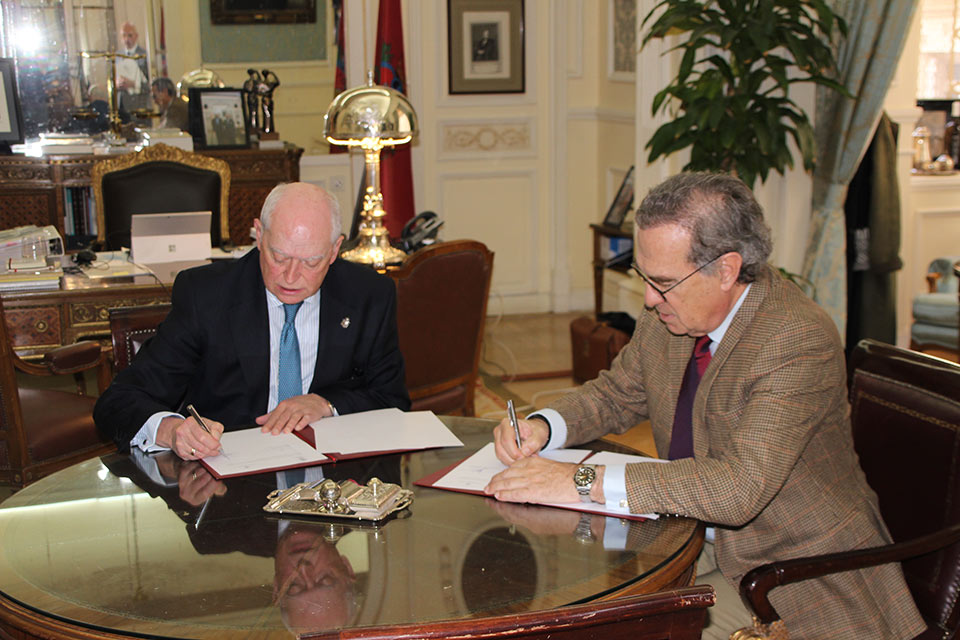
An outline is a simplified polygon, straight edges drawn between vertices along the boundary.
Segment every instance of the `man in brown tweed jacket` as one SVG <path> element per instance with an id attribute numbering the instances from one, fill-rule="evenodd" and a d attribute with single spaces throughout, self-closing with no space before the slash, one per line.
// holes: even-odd
<path id="1" fill-rule="evenodd" d="M 766 263 L 772 246 L 762 212 L 749 189 L 735 178 L 723 174 L 684 173 L 667 180 L 649 192 L 636 214 L 635 269 L 644 278 L 646 311 L 638 320 L 635 334 L 607 372 L 520 423 L 523 448 L 517 449 L 512 429 L 505 420 L 495 430 L 496 453 L 509 468 L 493 479 L 486 490 L 500 500 L 522 502 L 589 500 L 628 505 L 633 513 L 656 512 L 694 517 L 716 526 L 716 556 L 721 572 L 735 588 L 747 570 L 770 561 L 890 543 L 875 497 L 865 480 L 852 445 L 842 344 L 830 318 L 801 291 Z M 912 638 L 925 628 L 896 564 L 779 587 L 770 596 L 793 638 Z M 709 336 L 712 356 L 698 384 L 688 425 L 689 451 L 665 464 L 640 463 L 583 470 L 535 456 L 540 449 L 580 444 L 650 419 L 659 455 L 666 458 L 671 449 L 678 398 L 696 337 Z"/>

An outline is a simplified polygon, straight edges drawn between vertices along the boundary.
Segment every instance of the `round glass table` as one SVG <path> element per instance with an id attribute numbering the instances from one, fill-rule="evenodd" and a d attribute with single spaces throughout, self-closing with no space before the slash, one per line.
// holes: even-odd
<path id="1" fill-rule="evenodd" d="M 446 448 L 357 460 L 319 467 L 323 476 L 365 482 L 372 476 L 413 489 L 415 497 L 409 509 L 376 526 L 320 518 L 280 517 L 262 511 L 268 493 L 285 483 L 279 472 L 216 481 L 199 465 L 170 457 L 113 455 L 80 463 L 28 486 L 0 504 L 0 627 L 18 637 L 112 638 L 117 637 L 235 638 L 239 635 L 284 639 L 306 631 L 467 618 L 534 610 L 691 584 L 704 529 L 697 521 L 674 517 L 637 521 L 584 515 L 562 509 L 500 503 L 483 497 L 414 486 L 416 480 L 459 461 L 491 440 L 492 420 L 443 417 L 443 421 L 465 442 L 465 448 Z"/>

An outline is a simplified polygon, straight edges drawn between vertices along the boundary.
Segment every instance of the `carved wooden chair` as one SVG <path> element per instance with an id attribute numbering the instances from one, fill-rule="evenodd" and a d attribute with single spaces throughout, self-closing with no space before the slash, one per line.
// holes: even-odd
<path id="1" fill-rule="evenodd" d="M 544 610 L 479 618 L 372 627 L 345 628 L 340 630 L 303 634 L 298 637 L 331 640 L 442 640 L 468 637 L 472 640 L 597 640 L 693 640 L 701 638 L 707 610 L 716 601 L 712 587 L 704 585 Z"/>
<path id="2" fill-rule="evenodd" d="M 101 440 L 91 415 L 96 398 L 53 389 L 19 387 L 17 372 L 34 376 L 73 375 L 96 368 L 98 388 L 103 391 L 111 381 L 109 361 L 98 342 L 82 342 L 57 348 L 44 354 L 42 362 L 34 363 L 21 360 L 13 349 L 0 300 L 0 483 L 24 486 L 50 473 L 80 461 L 114 451 L 114 444 Z M 85 393 L 85 386 L 78 385 L 78 393 Z"/>
<path id="3" fill-rule="evenodd" d="M 398 327 L 400 348 L 405 360 L 406 382 L 414 410 L 429 410 L 446 415 L 474 416 L 474 395 L 478 372 L 494 254 L 482 243 L 470 239 L 432 244 L 412 254 L 399 269 L 387 273 L 395 280 L 398 294 Z"/>
<path id="4" fill-rule="evenodd" d="M 139 349 L 147 340 L 155 334 L 158 326 L 167 316 L 171 307 L 170 303 L 132 307 L 117 307 L 109 310 L 109 319 L 113 350 L 114 369 L 117 373 L 128 367 Z"/>
<path id="5" fill-rule="evenodd" d="M 916 639 L 954 638 L 960 625 L 957 586 L 960 582 L 960 436 L 960 365 L 934 357 L 869 340 L 861 341 L 850 356 L 850 399 L 854 444 L 867 480 L 878 496 L 880 509 L 895 544 L 885 546 L 783 561 L 761 566 L 747 573 L 740 585 L 741 597 L 757 620 L 753 630 L 736 632 L 731 639 L 778 638 L 779 616 L 768 599 L 768 592 L 778 586 L 848 570 L 901 561 L 909 589 L 929 628 Z"/>
<path id="6" fill-rule="evenodd" d="M 211 242 L 214 247 L 230 240 L 228 217 L 228 197 L 230 186 L 230 167 L 225 161 L 190 152 L 163 144 L 155 144 L 136 152 L 98 161 L 92 166 L 91 175 L 98 226 L 98 241 L 104 250 L 112 250 L 130 246 L 131 217 L 136 214 L 211 211 Z"/>

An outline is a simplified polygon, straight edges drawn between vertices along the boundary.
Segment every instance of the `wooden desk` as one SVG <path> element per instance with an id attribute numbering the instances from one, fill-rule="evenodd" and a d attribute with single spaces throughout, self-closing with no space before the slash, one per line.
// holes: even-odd
<path id="1" fill-rule="evenodd" d="M 128 278 L 91 279 L 81 275 L 65 275 L 61 280 L 61 289 L 9 291 L 2 294 L 4 313 L 15 351 L 22 357 L 35 356 L 58 346 L 71 344 L 84 339 L 102 340 L 109 345 L 110 339 L 108 312 L 110 308 L 156 304 L 170 302 L 169 288 L 172 278 L 163 286 L 152 276 L 132 276 Z"/>
<path id="2" fill-rule="evenodd" d="M 296 631 L 479 617 L 507 612 L 527 611 L 689 584 L 703 537 L 703 526 L 692 520 L 670 517 L 622 525 L 618 518 L 587 517 L 594 539 L 575 535 L 580 516 L 573 511 L 497 503 L 481 497 L 413 486 L 415 480 L 458 461 L 490 440 L 493 421 L 470 418 L 443 418 L 467 445 L 324 466 L 324 477 L 367 479 L 371 474 L 413 488 L 416 498 L 408 511 L 376 528 L 319 520 L 278 519 L 261 511 L 268 492 L 277 484 L 276 473 L 227 480 L 224 495 L 205 500 L 189 487 L 207 483 L 206 472 L 195 463 L 184 463 L 175 474 L 195 504 L 181 499 L 178 487 L 152 484 L 125 455 L 88 461 L 41 479 L 7 499 L 0 508 L 0 628 L 18 638 L 92 638 L 145 637 L 220 639 L 243 637 L 288 638 Z M 626 549 L 605 549 L 601 529 L 624 527 Z"/>
<path id="3" fill-rule="evenodd" d="M 103 157 L 83 154 L 38 157 L 28 157 L 20 155 L 0 156 L 0 230 L 30 224 L 41 226 L 54 225 L 67 242 L 64 226 L 64 219 L 68 189 L 78 189 L 89 191 L 92 164 Z M 198 150 L 197 153 L 226 161 L 231 167 L 231 186 L 229 196 L 229 222 L 232 242 L 237 245 L 250 244 L 249 230 L 270 190 L 278 183 L 299 181 L 299 161 L 304 149 L 288 144 L 284 149 L 269 149 Z"/>
<path id="4" fill-rule="evenodd" d="M 599 315 L 603 310 L 603 277 L 606 266 L 606 262 L 601 255 L 601 243 L 603 238 L 631 238 L 633 235 L 632 229 L 624 230 L 618 227 L 612 227 L 601 224 L 591 224 L 590 226 L 593 232 L 593 258 L 594 282 L 595 304 L 595 315 Z"/>

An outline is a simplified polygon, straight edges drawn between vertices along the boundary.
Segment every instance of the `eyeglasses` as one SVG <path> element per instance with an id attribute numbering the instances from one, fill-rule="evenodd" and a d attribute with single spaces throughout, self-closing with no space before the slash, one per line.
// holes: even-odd
<path id="1" fill-rule="evenodd" d="M 678 287 L 681 284 L 723 256 L 725 254 L 721 254 L 702 265 L 689 274 L 665 289 L 659 287 L 639 268 L 635 261 L 631 262 L 631 267 L 644 281 L 644 282 L 665 299 L 666 294 Z"/>

